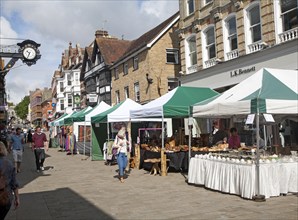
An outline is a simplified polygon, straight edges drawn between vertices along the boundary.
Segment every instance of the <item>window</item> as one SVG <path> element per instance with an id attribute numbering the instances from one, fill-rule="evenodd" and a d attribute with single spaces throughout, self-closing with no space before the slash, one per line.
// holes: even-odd
<path id="1" fill-rule="evenodd" d="M 115 90 L 116 104 L 120 103 L 120 92 L 118 89 L 116 92 Z"/>
<path id="2" fill-rule="evenodd" d="M 134 57 L 133 60 L 133 69 L 136 70 L 140 67 L 137 65 L 139 65 L 138 61 L 138 57 Z"/>
<path id="3" fill-rule="evenodd" d="M 138 82 L 134 84 L 135 99 L 136 102 L 140 102 L 140 93 L 139 86 L 139 82 Z"/>
<path id="4" fill-rule="evenodd" d="M 194 34 L 193 36 L 189 37 L 187 41 L 188 57 L 188 64 L 189 62 L 188 66 L 192 66 L 196 64 L 197 64 L 197 55 L 196 38 Z"/>
<path id="5" fill-rule="evenodd" d="M 178 56 L 178 49 L 166 49 L 166 57 L 167 61 L 165 62 L 173 64 L 177 64 L 179 63 Z"/>
<path id="6" fill-rule="evenodd" d="M 194 0 L 187 0 L 187 15 L 189 15 L 193 13 L 194 13 Z"/>
<path id="7" fill-rule="evenodd" d="M 205 0 L 205 5 L 206 5 L 212 2 L 214 0 Z"/>
<path id="8" fill-rule="evenodd" d="M 225 56 L 225 60 L 229 60 L 238 57 L 238 44 L 237 33 L 236 18 L 235 14 L 231 14 L 224 20 L 223 21 L 223 28 L 224 46 Z"/>
<path id="9" fill-rule="evenodd" d="M 123 64 L 123 69 L 124 75 L 127 75 L 128 73 L 128 64 L 126 63 Z"/>
<path id="10" fill-rule="evenodd" d="M 67 74 L 67 85 L 70 86 L 72 85 L 71 76 L 71 74 Z"/>
<path id="11" fill-rule="evenodd" d="M 60 100 L 60 109 L 63 110 L 64 110 L 64 100 Z"/>
<path id="12" fill-rule="evenodd" d="M 59 83 L 60 91 L 61 92 L 65 91 L 64 90 L 63 86 L 63 82 L 61 82 Z"/>
<path id="13" fill-rule="evenodd" d="M 70 94 L 68 94 L 67 98 L 68 96 L 68 107 L 71 107 L 72 105 L 72 95 Z"/>
<path id="14" fill-rule="evenodd" d="M 202 32 L 202 52 L 203 64 L 203 68 L 207 68 L 215 65 L 216 63 L 216 53 L 215 34 L 215 30 L 214 25 L 209 25 L 209 26 L 205 28 Z"/>
<path id="15" fill-rule="evenodd" d="M 215 36 L 214 27 L 209 28 L 205 33 L 206 37 L 206 45 L 207 57 L 208 59 L 212 59 L 212 58 L 216 57 L 215 42 Z"/>
<path id="16" fill-rule="evenodd" d="M 283 31 L 285 31 L 298 27 L 298 13 L 297 0 L 281 0 L 281 15 L 282 19 Z"/>
<path id="17" fill-rule="evenodd" d="M 129 98 L 129 88 L 127 85 L 124 89 L 125 99 Z"/>
<path id="18" fill-rule="evenodd" d="M 232 17 L 228 20 L 226 24 L 227 24 L 228 37 L 229 45 L 231 51 L 237 49 L 238 47 L 237 39 L 236 18 L 234 15 L 233 17 Z"/>
<path id="19" fill-rule="evenodd" d="M 79 83 L 79 73 L 75 73 L 75 82 L 77 86 Z"/>
<path id="20" fill-rule="evenodd" d="M 260 12 L 259 5 L 256 5 L 250 9 L 249 12 L 250 30 L 251 37 L 252 43 L 256 42 L 261 40 L 261 27 L 260 16 Z"/>
<path id="21" fill-rule="evenodd" d="M 115 68 L 115 79 L 119 79 L 119 72 L 118 68 Z"/>

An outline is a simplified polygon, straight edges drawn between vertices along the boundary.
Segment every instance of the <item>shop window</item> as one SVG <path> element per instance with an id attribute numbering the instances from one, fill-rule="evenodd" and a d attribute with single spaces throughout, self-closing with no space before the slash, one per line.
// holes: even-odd
<path id="1" fill-rule="evenodd" d="M 223 28 L 224 44 L 225 56 L 225 60 L 228 60 L 233 59 L 238 57 L 238 44 L 237 33 L 236 16 L 233 14 L 229 16 L 224 20 L 223 21 Z"/>
<path id="2" fill-rule="evenodd" d="M 275 1 L 274 2 L 274 9 L 275 17 L 274 15 L 275 21 L 276 37 L 277 43 L 280 43 L 298 38 L 297 30 L 298 28 L 298 5 L 297 1 L 293 0 L 277 0 Z"/>
<path id="3" fill-rule="evenodd" d="M 187 2 L 186 8 L 187 6 L 187 16 L 193 13 L 194 13 L 194 0 L 187 0 L 187 1 L 186 4 Z"/>
<path id="4" fill-rule="evenodd" d="M 120 92 L 118 89 L 116 92 L 115 90 L 116 104 L 120 103 Z"/>
<path id="5" fill-rule="evenodd" d="M 134 84 L 135 99 L 136 102 L 140 102 L 140 94 L 139 83 L 138 82 Z"/>
<path id="6" fill-rule="evenodd" d="M 166 55 L 167 63 L 172 64 L 178 64 L 179 62 L 178 57 L 179 53 L 178 55 L 179 50 L 177 49 L 166 49 Z"/>

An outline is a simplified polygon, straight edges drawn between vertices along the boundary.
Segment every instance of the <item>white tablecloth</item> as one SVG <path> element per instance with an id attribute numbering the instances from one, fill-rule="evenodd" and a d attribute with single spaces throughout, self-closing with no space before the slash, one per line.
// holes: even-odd
<path id="1" fill-rule="evenodd" d="M 208 158 L 191 158 L 189 167 L 188 178 L 188 183 L 203 185 L 208 188 L 220 191 L 227 193 L 240 195 L 241 197 L 251 199 L 257 193 L 256 189 L 257 185 L 256 180 L 256 166 L 253 164 L 246 164 L 216 160 Z M 260 164 L 260 195 L 265 195 L 266 199 L 272 196 L 278 196 L 282 193 L 294 192 L 298 192 L 297 172 L 298 166 L 298 162 L 284 162 L 282 163 L 279 162 L 275 163 L 264 163 Z"/>

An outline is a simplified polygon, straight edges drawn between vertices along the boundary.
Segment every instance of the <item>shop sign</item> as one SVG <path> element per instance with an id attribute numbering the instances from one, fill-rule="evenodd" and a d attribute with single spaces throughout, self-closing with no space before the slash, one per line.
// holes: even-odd
<path id="1" fill-rule="evenodd" d="M 230 77 L 234 77 L 244 74 L 252 72 L 256 70 L 255 66 L 248 68 L 240 68 L 236 70 L 230 71 Z"/>

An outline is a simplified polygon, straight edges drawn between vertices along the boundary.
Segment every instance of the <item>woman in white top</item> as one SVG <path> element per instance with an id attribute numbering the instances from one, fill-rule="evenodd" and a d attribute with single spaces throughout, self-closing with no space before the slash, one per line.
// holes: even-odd
<path id="1" fill-rule="evenodd" d="M 123 177 L 124 175 L 124 171 L 127 165 L 128 159 L 127 161 L 127 156 L 128 152 L 130 152 L 129 142 L 126 137 L 126 131 L 125 127 L 123 127 L 119 130 L 114 142 L 113 148 L 117 148 L 117 161 L 119 169 L 119 178 L 121 183 L 125 182 Z"/>

